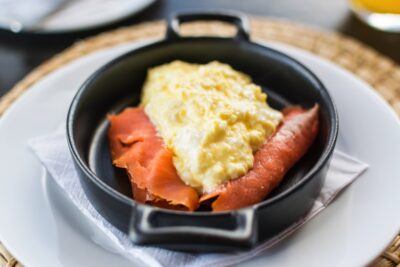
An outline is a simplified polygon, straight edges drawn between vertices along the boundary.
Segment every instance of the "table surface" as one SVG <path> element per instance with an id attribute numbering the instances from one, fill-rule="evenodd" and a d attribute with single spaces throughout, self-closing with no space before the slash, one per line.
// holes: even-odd
<path id="1" fill-rule="evenodd" d="M 63 35 L 48 35 L 42 36 L 14 34 L 6 31 L 0 31 L 0 96 L 4 95 L 13 85 L 24 77 L 27 73 L 50 57 L 66 48 L 76 41 L 89 36 L 126 25 L 130 25 L 148 20 L 161 19 L 165 18 L 170 14 L 177 11 L 186 10 L 226 8 L 257 15 L 277 17 L 312 25 L 326 30 L 335 31 L 351 36 L 372 47 L 400 63 L 400 34 L 388 33 L 381 32 L 371 28 L 358 20 L 349 10 L 347 0 L 278 0 L 201 0 L 158 0 L 151 6 L 137 15 L 115 24 L 94 30 Z"/>

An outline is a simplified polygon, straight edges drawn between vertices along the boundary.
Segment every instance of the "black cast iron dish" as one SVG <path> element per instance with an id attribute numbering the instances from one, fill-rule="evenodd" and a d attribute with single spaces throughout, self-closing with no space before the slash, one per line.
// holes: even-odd
<path id="1" fill-rule="evenodd" d="M 336 111 L 331 98 L 321 82 L 311 72 L 298 62 L 281 53 L 250 41 L 246 20 L 242 17 L 232 13 L 206 13 L 181 14 L 173 17 L 169 20 L 165 39 L 135 49 L 117 58 L 100 69 L 85 82 L 73 100 L 69 112 L 67 122 L 68 142 L 83 187 L 89 200 L 101 215 L 118 228 L 129 235 L 133 242 L 140 244 L 149 244 L 177 250 L 204 251 L 224 251 L 251 247 L 282 230 L 308 212 L 323 183 L 335 143 L 338 130 L 338 121 Z M 281 186 L 264 201 L 250 207 L 230 212 L 214 213 L 205 211 L 192 213 L 167 210 L 137 203 L 131 197 L 129 182 L 124 173 L 114 168 L 111 163 L 106 135 L 108 124 L 106 118 L 108 113 L 119 111 L 128 105 L 135 106 L 139 103 L 140 93 L 147 69 L 177 59 L 198 63 L 205 63 L 215 60 L 229 64 L 234 68 L 251 76 L 256 84 L 260 84 L 269 95 L 269 103 L 277 109 L 294 103 L 309 108 L 315 103 L 320 103 L 320 117 L 321 123 L 318 137 L 310 151 L 286 176 Z M 201 37 L 181 37 L 178 32 L 179 23 L 194 20 L 219 20 L 232 23 L 238 28 L 235 38 Z"/>

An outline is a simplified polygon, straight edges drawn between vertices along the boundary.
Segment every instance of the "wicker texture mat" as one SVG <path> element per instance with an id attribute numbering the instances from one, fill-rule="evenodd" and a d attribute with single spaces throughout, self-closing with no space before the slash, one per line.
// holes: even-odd
<path id="1" fill-rule="evenodd" d="M 391 60 L 372 49 L 353 39 L 336 33 L 324 32 L 320 30 L 286 21 L 259 18 L 253 17 L 251 21 L 251 39 L 259 40 L 277 41 L 307 50 L 331 61 L 347 69 L 374 87 L 390 104 L 399 116 L 400 114 L 400 67 Z M 82 56 L 104 48 L 128 42 L 149 38 L 160 38 L 164 35 L 165 27 L 164 22 L 159 21 L 145 23 L 119 29 L 86 39 L 77 43 L 38 67 L 17 84 L 11 91 L 0 99 L 0 116 L 20 96 L 35 83 L 51 72 Z M 220 36 L 233 35 L 235 30 L 232 26 L 218 22 L 196 22 L 183 25 L 181 29 L 182 34 L 193 35 L 215 35 Z M 388 249 L 371 266 L 387 267 L 400 266 L 400 236 L 397 236 Z M 14 267 L 21 266 L 15 258 L 14 259 L 0 243 L 0 266 Z"/>

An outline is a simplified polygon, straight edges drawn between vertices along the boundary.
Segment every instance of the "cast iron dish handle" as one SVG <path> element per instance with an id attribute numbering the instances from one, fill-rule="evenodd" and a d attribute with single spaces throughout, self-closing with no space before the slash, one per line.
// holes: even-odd
<path id="1" fill-rule="evenodd" d="M 253 246 L 257 241 L 257 223 L 254 217 L 255 210 L 250 207 L 227 213 L 204 214 L 200 213 L 190 213 L 189 217 L 187 212 L 176 212 L 166 211 L 145 205 L 134 205 L 130 224 L 129 235 L 133 241 L 143 244 L 149 243 L 153 244 L 155 243 L 164 244 L 170 240 L 174 240 L 174 242 L 190 244 L 201 242 L 210 244 L 241 248 Z"/>
<path id="2" fill-rule="evenodd" d="M 237 29 L 237 33 L 235 39 L 249 41 L 249 26 L 247 18 L 243 15 L 237 12 L 229 11 L 220 11 L 222 12 L 214 11 L 200 11 L 202 12 L 179 13 L 169 17 L 167 26 L 166 39 L 173 40 L 177 39 L 182 38 L 179 33 L 179 26 L 181 23 L 193 21 L 202 21 L 213 20 L 222 21 L 234 24 Z"/>

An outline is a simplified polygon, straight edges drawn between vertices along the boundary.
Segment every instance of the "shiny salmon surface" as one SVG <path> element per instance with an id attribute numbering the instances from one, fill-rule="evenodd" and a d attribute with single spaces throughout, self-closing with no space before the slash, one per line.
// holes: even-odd
<path id="1" fill-rule="evenodd" d="M 185 209 L 191 211 L 197 210 L 199 204 L 199 200 L 197 192 L 189 186 L 185 185 L 178 175 L 172 161 L 172 153 L 164 146 L 163 141 L 157 134 L 156 130 L 142 108 L 127 108 L 118 115 L 110 115 L 109 120 L 111 125 L 109 129 L 108 135 L 112 159 L 115 166 L 126 169 L 130 179 L 135 200 L 144 203 L 148 203 L 157 206 L 175 209 Z"/>
<path id="2" fill-rule="evenodd" d="M 283 111 L 284 115 L 284 119 L 280 127 L 273 136 L 266 141 L 262 147 L 255 153 L 254 164 L 252 169 L 245 175 L 236 179 L 223 184 L 214 192 L 202 196 L 200 200 L 202 202 L 213 200 L 212 205 L 212 211 L 225 211 L 238 209 L 255 204 L 263 200 L 282 180 L 287 172 L 307 151 L 313 142 L 318 132 L 318 126 L 319 122 L 318 115 L 318 105 L 308 110 L 297 107 L 292 107 Z"/>

